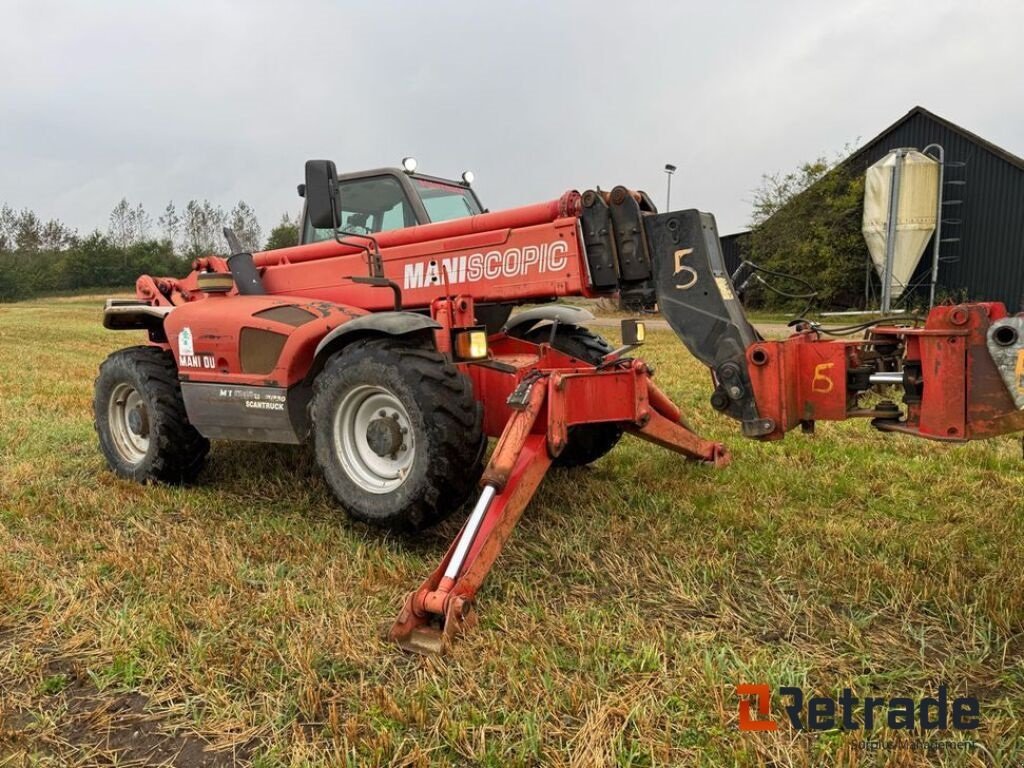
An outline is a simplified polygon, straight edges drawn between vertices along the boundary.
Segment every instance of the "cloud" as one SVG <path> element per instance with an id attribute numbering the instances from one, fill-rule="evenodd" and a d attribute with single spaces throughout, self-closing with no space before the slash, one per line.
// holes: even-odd
<path id="1" fill-rule="evenodd" d="M 1007 96 L 1024 59 L 1014 35 L 1024 21 L 1024 8 L 1015 3 L 889 3 L 873 0 L 845 3 L 520 3 L 182 2 L 14 3 L 0 25 L 0 200 L 66 221 L 83 231 L 106 226 L 108 212 L 123 195 L 157 214 L 169 200 L 208 199 L 227 208 L 242 198 L 254 205 L 266 228 L 300 205 L 294 189 L 307 157 L 333 157 L 342 171 L 389 165 L 412 153 L 426 172 L 454 176 L 472 167 L 483 201 L 494 209 L 556 197 L 567 188 L 621 183 L 647 189 L 660 203 L 664 194 L 663 164 L 678 164 L 672 203 L 716 212 L 723 233 L 746 225 L 750 193 L 761 176 L 872 136 L 918 103 L 1018 153 L 1024 152 L 1024 104 Z"/>

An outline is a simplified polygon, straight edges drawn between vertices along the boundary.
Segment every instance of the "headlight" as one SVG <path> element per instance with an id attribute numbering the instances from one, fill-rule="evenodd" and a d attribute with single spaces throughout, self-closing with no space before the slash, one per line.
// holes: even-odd
<path id="1" fill-rule="evenodd" d="M 463 182 L 468 186 L 472 184 L 475 178 L 475 177 L 472 171 L 466 170 L 468 171 L 463 172 L 462 177 Z"/>
<path id="2" fill-rule="evenodd" d="M 417 167 L 417 160 L 413 157 L 406 157 L 402 159 L 402 166 L 405 172 L 409 174 L 414 173 Z"/>

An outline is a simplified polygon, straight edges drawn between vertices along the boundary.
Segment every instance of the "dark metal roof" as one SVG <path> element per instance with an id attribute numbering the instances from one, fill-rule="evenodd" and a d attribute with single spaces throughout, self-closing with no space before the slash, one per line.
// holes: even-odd
<path id="1" fill-rule="evenodd" d="M 944 127 L 950 131 L 979 146 L 1001 159 L 1024 171 L 1024 160 L 1002 148 L 948 120 L 920 106 L 916 106 L 869 141 L 863 147 L 852 154 L 844 163 L 855 162 L 864 154 L 889 134 L 897 129 L 905 122 L 920 115 Z"/>

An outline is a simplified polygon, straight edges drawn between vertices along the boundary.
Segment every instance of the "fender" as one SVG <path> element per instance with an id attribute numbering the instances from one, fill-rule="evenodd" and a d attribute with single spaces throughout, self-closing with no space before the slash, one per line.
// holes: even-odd
<path id="1" fill-rule="evenodd" d="M 314 355 L 314 363 L 310 372 L 309 379 L 321 369 L 328 355 L 336 349 L 343 346 L 357 336 L 380 333 L 398 337 L 442 328 L 441 324 L 426 315 L 408 311 L 388 311 L 367 314 L 349 321 L 329 332 L 317 345 Z"/>
<path id="2" fill-rule="evenodd" d="M 514 330 L 524 334 L 545 322 L 557 322 L 567 325 L 581 325 L 594 320 L 594 315 L 587 310 L 567 305 L 552 305 L 537 307 L 514 315 L 507 321 L 503 330 L 509 334 Z"/>

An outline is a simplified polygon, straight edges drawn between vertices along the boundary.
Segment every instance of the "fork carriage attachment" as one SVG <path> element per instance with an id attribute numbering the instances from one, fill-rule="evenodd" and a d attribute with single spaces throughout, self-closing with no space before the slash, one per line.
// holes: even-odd
<path id="1" fill-rule="evenodd" d="M 686 459 L 723 467 L 729 463 L 730 455 L 722 444 L 703 439 L 682 424 L 679 410 L 651 380 L 651 370 L 642 360 L 622 359 L 604 367 L 584 366 L 544 344 L 539 346 L 538 360 L 519 369 L 507 404 L 511 413 L 481 480 L 482 492 L 463 528 L 434 572 L 407 599 L 388 636 L 406 650 L 421 653 L 441 653 L 454 636 L 475 625 L 474 603 L 477 592 L 552 463 L 566 446 L 568 427 L 579 424 L 614 421 L 634 435 L 682 454 Z M 476 366 L 475 377 L 490 378 L 485 366 Z M 505 344 L 523 344 L 513 339 L 506 339 Z"/>

